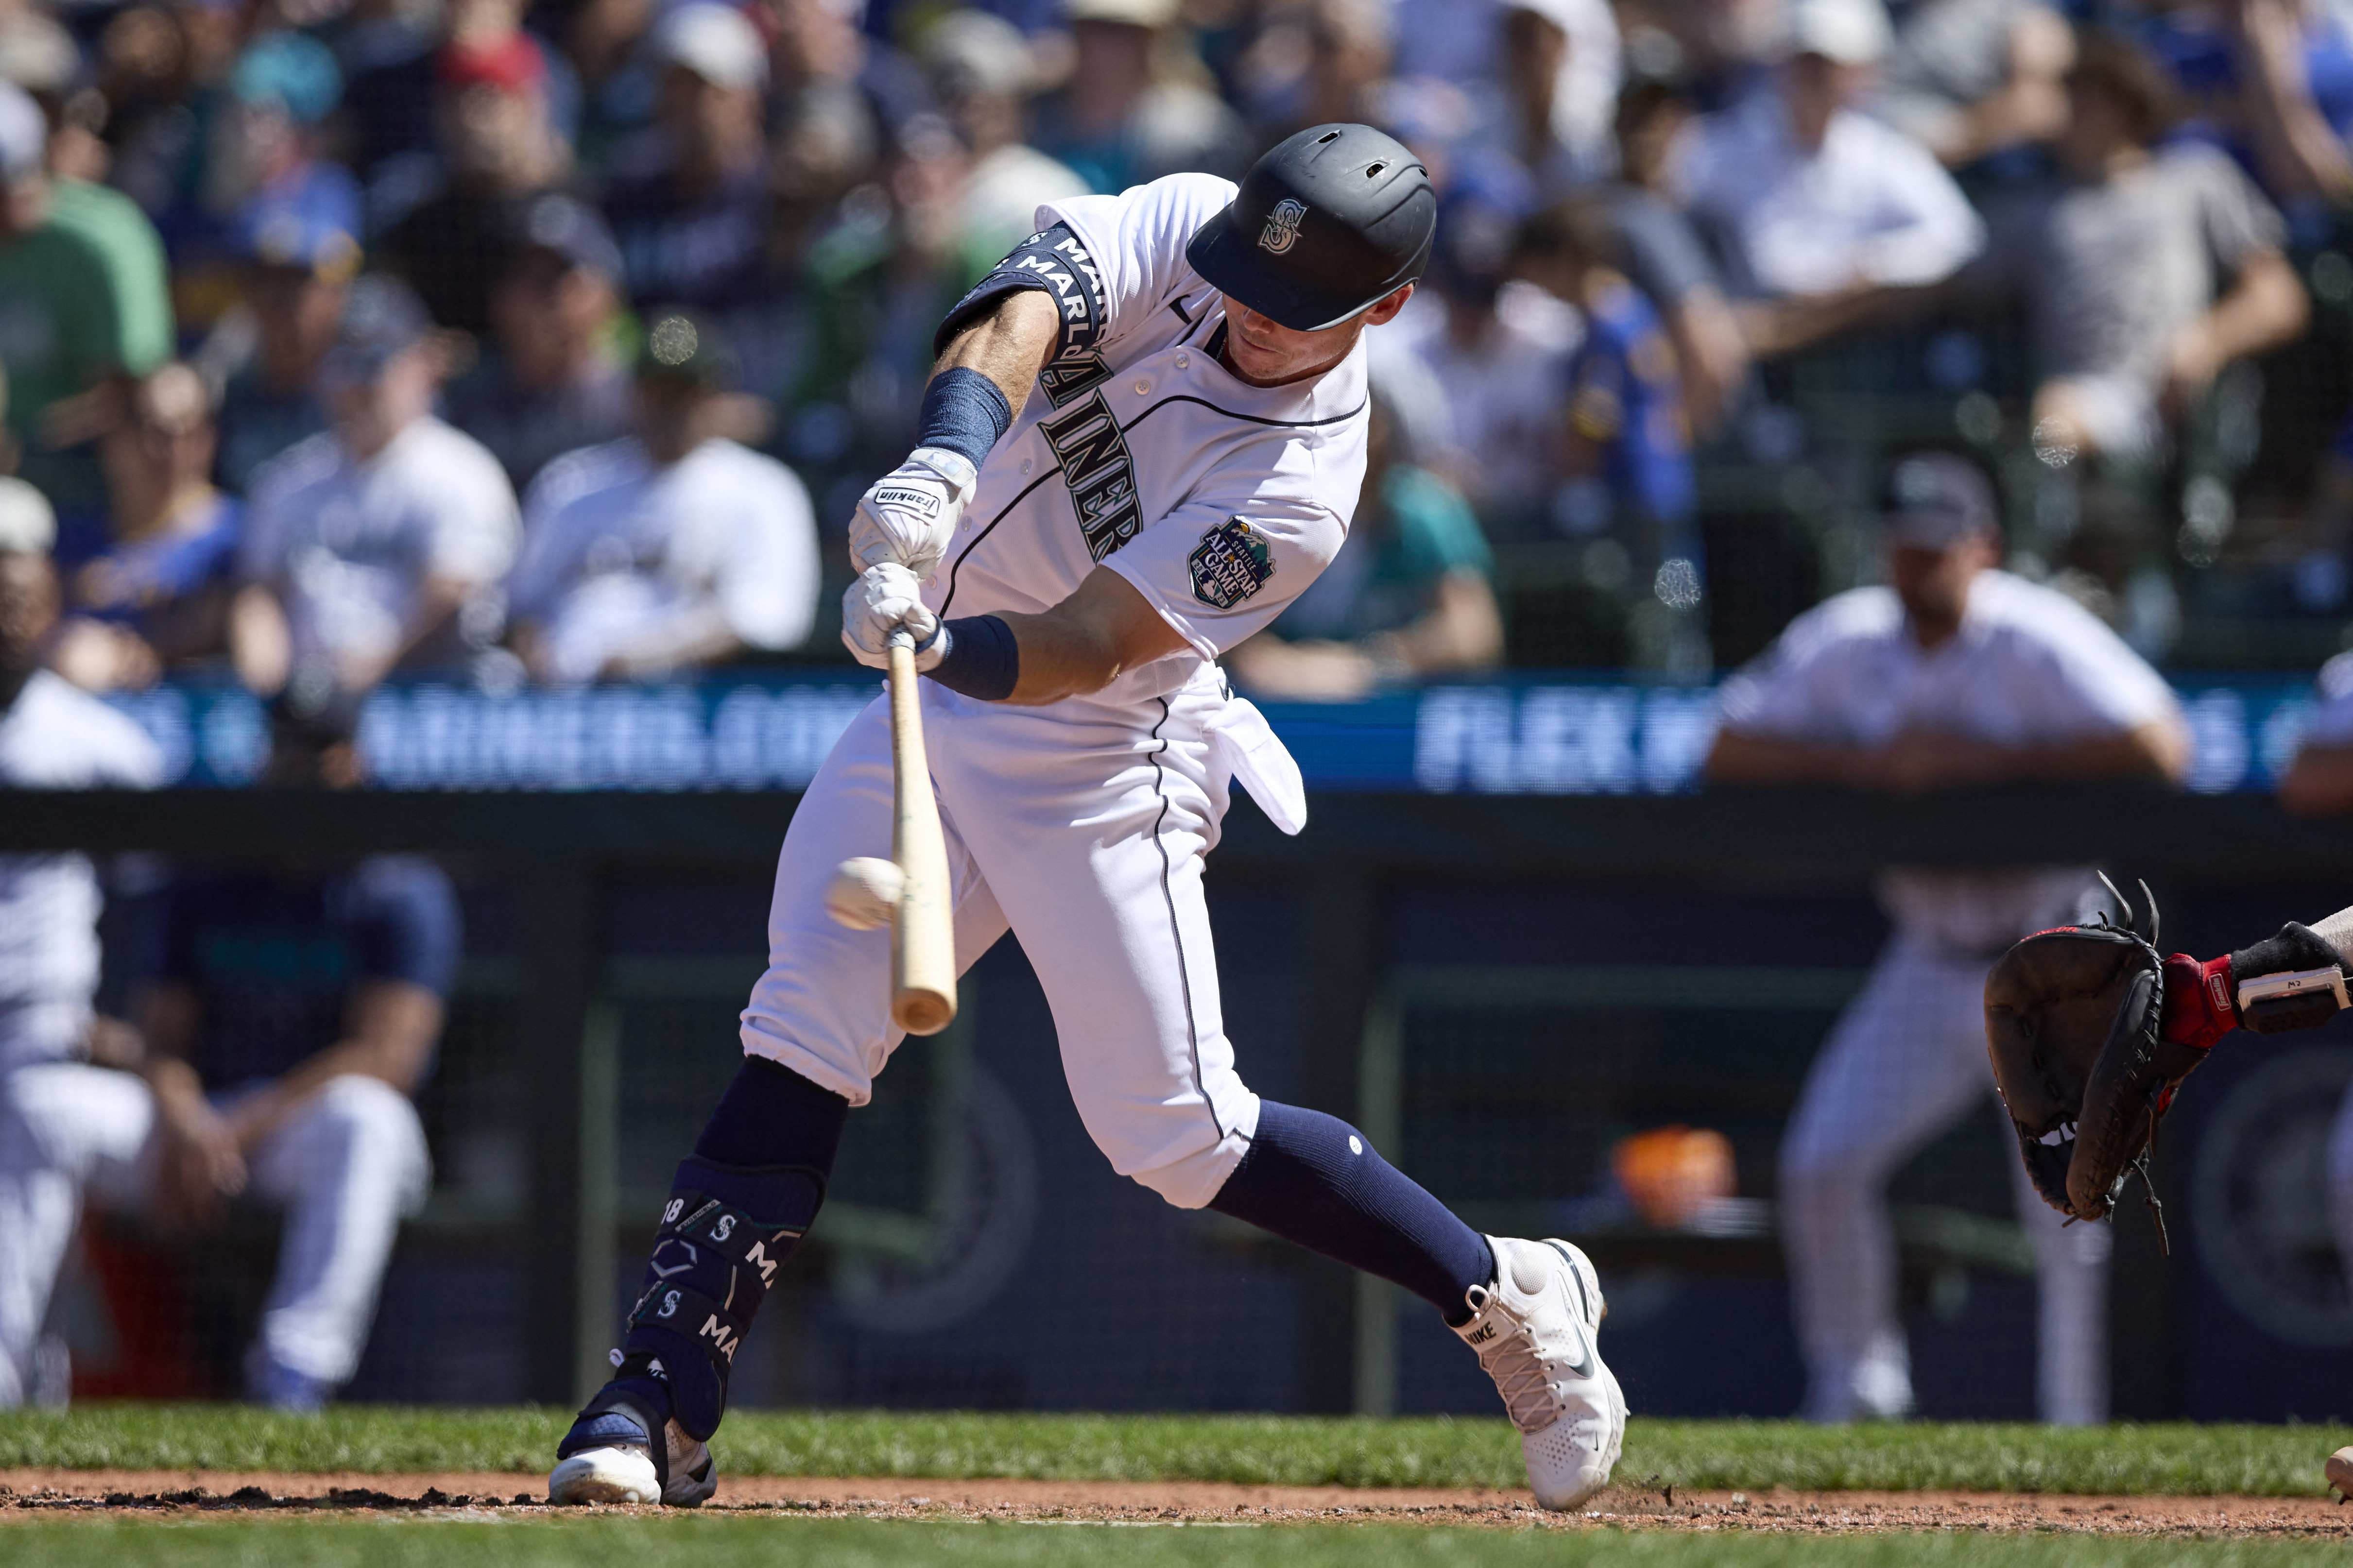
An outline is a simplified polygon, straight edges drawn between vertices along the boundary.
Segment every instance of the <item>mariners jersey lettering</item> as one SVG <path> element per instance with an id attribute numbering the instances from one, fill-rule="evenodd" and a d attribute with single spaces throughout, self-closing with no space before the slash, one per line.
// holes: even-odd
<path id="1" fill-rule="evenodd" d="M 1122 574 L 1186 638 L 1187 651 L 1122 676 L 1100 700 L 1123 704 L 1169 693 L 1271 620 L 1316 577 L 1340 548 L 1356 505 L 1365 469 L 1366 367 L 1362 343 L 1335 367 L 1312 379 L 1270 389 L 1247 384 L 1224 367 L 1211 346 L 1225 328 L 1223 299 L 1184 261 L 1187 240 L 1233 196 L 1229 181 L 1182 174 L 1113 196 L 1085 196 L 1040 207 L 1036 235 L 948 316 L 949 324 L 1020 277 L 1062 301 L 1065 336 L 1011 429 L 991 453 L 943 565 L 926 587 L 926 602 L 944 615 L 1044 611 L 1067 597 L 1099 563 Z"/>

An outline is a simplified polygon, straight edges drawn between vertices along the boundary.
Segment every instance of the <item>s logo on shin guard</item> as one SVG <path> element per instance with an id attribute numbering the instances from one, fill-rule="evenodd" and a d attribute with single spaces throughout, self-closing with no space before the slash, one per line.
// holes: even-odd
<path id="1" fill-rule="evenodd" d="M 734 1215 L 728 1214 L 723 1214 L 717 1218 L 712 1226 L 712 1238 L 714 1242 L 725 1242 L 732 1234 Z"/>
<path id="2" fill-rule="evenodd" d="M 677 1290 L 673 1289 L 665 1292 L 663 1302 L 657 1314 L 659 1318 L 667 1319 L 673 1317 L 681 1302 L 681 1293 Z"/>

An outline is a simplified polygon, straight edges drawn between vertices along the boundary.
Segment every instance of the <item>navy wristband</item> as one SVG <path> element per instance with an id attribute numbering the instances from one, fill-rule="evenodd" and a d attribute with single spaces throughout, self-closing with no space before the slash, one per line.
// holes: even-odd
<path id="1" fill-rule="evenodd" d="M 1000 701 L 1011 696 L 1018 679 L 1018 646 L 1009 626 L 997 616 L 985 615 L 951 620 L 943 625 L 949 639 L 946 653 L 926 675 L 950 689 L 979 700 Z"/>
<path id="2" fill-rule="evenodd" d="M 954 366 L 936 374 L 927 385 L 920 409 L 918 446 L 940 447 L 963 455 L 977 468 L 984 466 L 989 452 L 1012 424 L 1013 413 L 1002 391 L 985 374 L 965 366 Z"/>

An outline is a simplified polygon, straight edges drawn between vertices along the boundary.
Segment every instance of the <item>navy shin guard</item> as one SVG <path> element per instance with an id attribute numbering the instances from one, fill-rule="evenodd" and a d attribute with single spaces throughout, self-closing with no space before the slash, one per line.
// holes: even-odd
<path id="1" fill-rule="evenodd" d="M 806 1166 L 738 1167 L 717 1163 L 698 1154 L 681 1161 L 663 1215 L 638 1300 L 630 1313 L 617 1384 L 649 1374 L 657 1360 L 669 1386 L 670 1415 L 696 1440 L 708 1440 L 723 1415 L 733 1360 L 783 1261 L 809 1226 L 823 1199 L 826 1180 L 818 1171 Z"/>

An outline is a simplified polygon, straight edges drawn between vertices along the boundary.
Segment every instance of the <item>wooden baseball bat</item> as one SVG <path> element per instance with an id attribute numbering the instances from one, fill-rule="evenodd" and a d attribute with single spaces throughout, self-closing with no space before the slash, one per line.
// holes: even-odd
<path id="1" fill-rule="evenodd" d="M 951 893 L 943 831 L 929 776 L 911 634 L 902 629 L 892 632 L 888 645 L 892 737 L 894 769 L 894 858 L 904 879 L 893 922 L 892 1016 L 911 1036 L 936 1035 L 954 1020 L 957 1007 Z"/>

